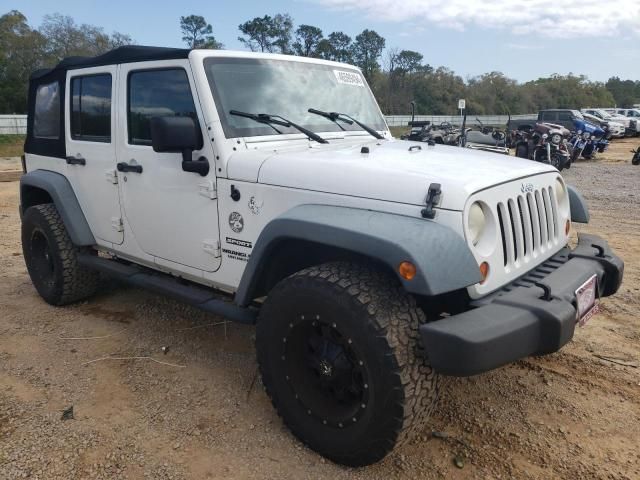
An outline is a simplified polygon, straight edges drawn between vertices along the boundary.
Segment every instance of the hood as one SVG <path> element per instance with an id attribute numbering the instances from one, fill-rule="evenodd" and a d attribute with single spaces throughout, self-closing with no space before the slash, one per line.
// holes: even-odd
<path id="1" fill-rule="evenodd" d="M 279 152 L 265 151 L 255 181 L 265 184 L 423 206 L 430 183 L 440 183 L 443 190 L 438 208 L 462 210 L 471 194 L 495 185 L 534 175 L 556 171 L 552 166 L 514 157 L 462 148 L 441 145 L 429 146 L 424 143 L 395 140 L 352 143 L 348 145 L 320 145 Z M 230 160 L 229 173 L 244 171 L 239 166 L 251 160 L 255 161 L 258 151 L 236 153 Z M 364 147 L 368 147 L 370 153 L 361 153 Z"/>

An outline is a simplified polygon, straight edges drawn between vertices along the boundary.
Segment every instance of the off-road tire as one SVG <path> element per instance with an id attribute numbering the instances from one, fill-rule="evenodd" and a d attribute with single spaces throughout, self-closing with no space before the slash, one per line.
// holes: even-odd
<path id="1" fill-rule="evenodd" d="M 69 304 L 83 299 L 93 294 L 97 289 L 99 274 L 78 264 L 77 257 L 79 249 L 73 245 L 62 220 L 54 204 L 42 204 L 28 208 L 24 214 L 22 221 L 22 243 L 24 259 L 33 284 L 40 295 L 48 304 L 59 306 Z M 47 252 L 42 254 L 43 249 Z"/>
<path id="2" fill-rule="evenodd" d="M 636 153 L 632 159 L 632 165 L 640 165 L 640 153 Z"/>
<path id="3" fill-rule="evenodd" d="M 426 359 L 421 345 L 418 326 L 427 321 L 424 312 L 416 306 L 415 300 L 403 290 L 396 279 L 377 270 L 359 264 L 336 262 L 307 268 L 279 282 L 270 293 L 261 310 L 256 331 L 257 357 L 264 386 L 274 406 L 284 422 L 303 443 L 334 462 L 350 466 L 364 466 L 379 461 L 396 446 L 407 442 L 418 432 L 422 431 L 437 401 L 438 377 Z M 366 405 L 349 424 L 328 425 L 298 399 L 296 387 L 287 372 L 296 368 L 291 358 L 286 358 L 288 336 L 311 319 L 331 321 L 345 336 L 363 361 L 368 387 Z"/>

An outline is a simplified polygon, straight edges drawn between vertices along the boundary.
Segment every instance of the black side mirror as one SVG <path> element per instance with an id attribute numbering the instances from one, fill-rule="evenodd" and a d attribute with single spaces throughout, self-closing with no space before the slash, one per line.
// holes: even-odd
<path id="1" fill-rule="evenodd" d="M 192 154 L 194 150 L 200 150 L 203 146 L 203 141 L 201 133 L 195 121 L 190 117 L 169 116 L 151 117 L 150 122 L 152 145 L 154 152 L 170 152 L 182 154 L 182 167 L 184 171 L 197 173 L 203 176 L 207 175 L 209 171 L 209 163 L 205 157 L 201 157 L 196 161 L 192 161 Z"/>

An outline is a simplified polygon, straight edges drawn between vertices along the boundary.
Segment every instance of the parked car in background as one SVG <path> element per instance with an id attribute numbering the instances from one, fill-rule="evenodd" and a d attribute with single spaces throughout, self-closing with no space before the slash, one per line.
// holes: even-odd
<path id="1" fill-rule="evenodd" d="M 607 132 L 607 139 L 614 137 L 616 138 L 620 138 L 624 137 L 625 133 L 625 126 L 620 123 L 612 121 L 611 122 L 603 120 L 600 118 L 593 115 L 586 113 L 582 113 L 584 119 L 590 123 L 598 126 Z"/>
<path id="2" fill-rule="evenodd" d="M 604 109 L 598 108 L 587 108 L 581 110 L 581 112 L 590 114 L 608 122 L 615 122 L 623 124 L 625 127 L 625 135 L 636 135 L 638 131 L 638 120 L 633 119 L 617 115 L 613 115 Z"/>
<path id="3" fill-rule="evenodd" d="M 571 109 L 549 109 L 547 110 L 542 110 L 538 112 L 538 122 L 549 123 L 560 125 L 569 130 L 574 130 L 575 120 L 584 120 L 582 113 L 580 111 Z"/>

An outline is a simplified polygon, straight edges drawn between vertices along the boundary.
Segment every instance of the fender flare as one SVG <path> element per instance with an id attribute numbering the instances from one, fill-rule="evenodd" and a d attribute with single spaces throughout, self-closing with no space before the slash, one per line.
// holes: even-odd
<path id="1" fill-rule="evenodd" d="M 34 188 L 42 190 L 48 193 L 61 217 L 72 242 L 77 246 L 88 246 L 97 244 L 70 183 L 65 176 L 55 172 L 44 170 L 35 170 L 22 176 L 20 182 L 20 212 L 22 216 L 28 207 L 42 203 L 33 198 L 29 189 Z"/>
<path id="2" fill-rule="evenodd" d="M 261 277 L 266 271 L 270 255 L 281 241 L 295 239 L 339 248 L 373 258 L 388 266 L 409 293 L 432 296 L 464 288 L 482 281 L 478 265 L 463 238 L 448 227 L 432 221 L 389 213 L 345 207 L 308 204 L 295 207 L 279 216 L 266 225 L 256 242 L 249 261 L 241 279 L 234 301 L 241 306 L 247 306 L 253 299 Z M 397 273 L 398 265 L 404 261 L 412 262 L 417 268 L 416 277 L 409 281 L 404 279 Z"/>
<path id="3" fill-rule="evenodd" d="M 570 213 L 572 222 L 581 223 L 589 223 L 590 219 L 590 215 L 588 206 L 584 198 L 575 187 L 567 184 L 568 195 L 569 193 L 570 209 Z"/>

